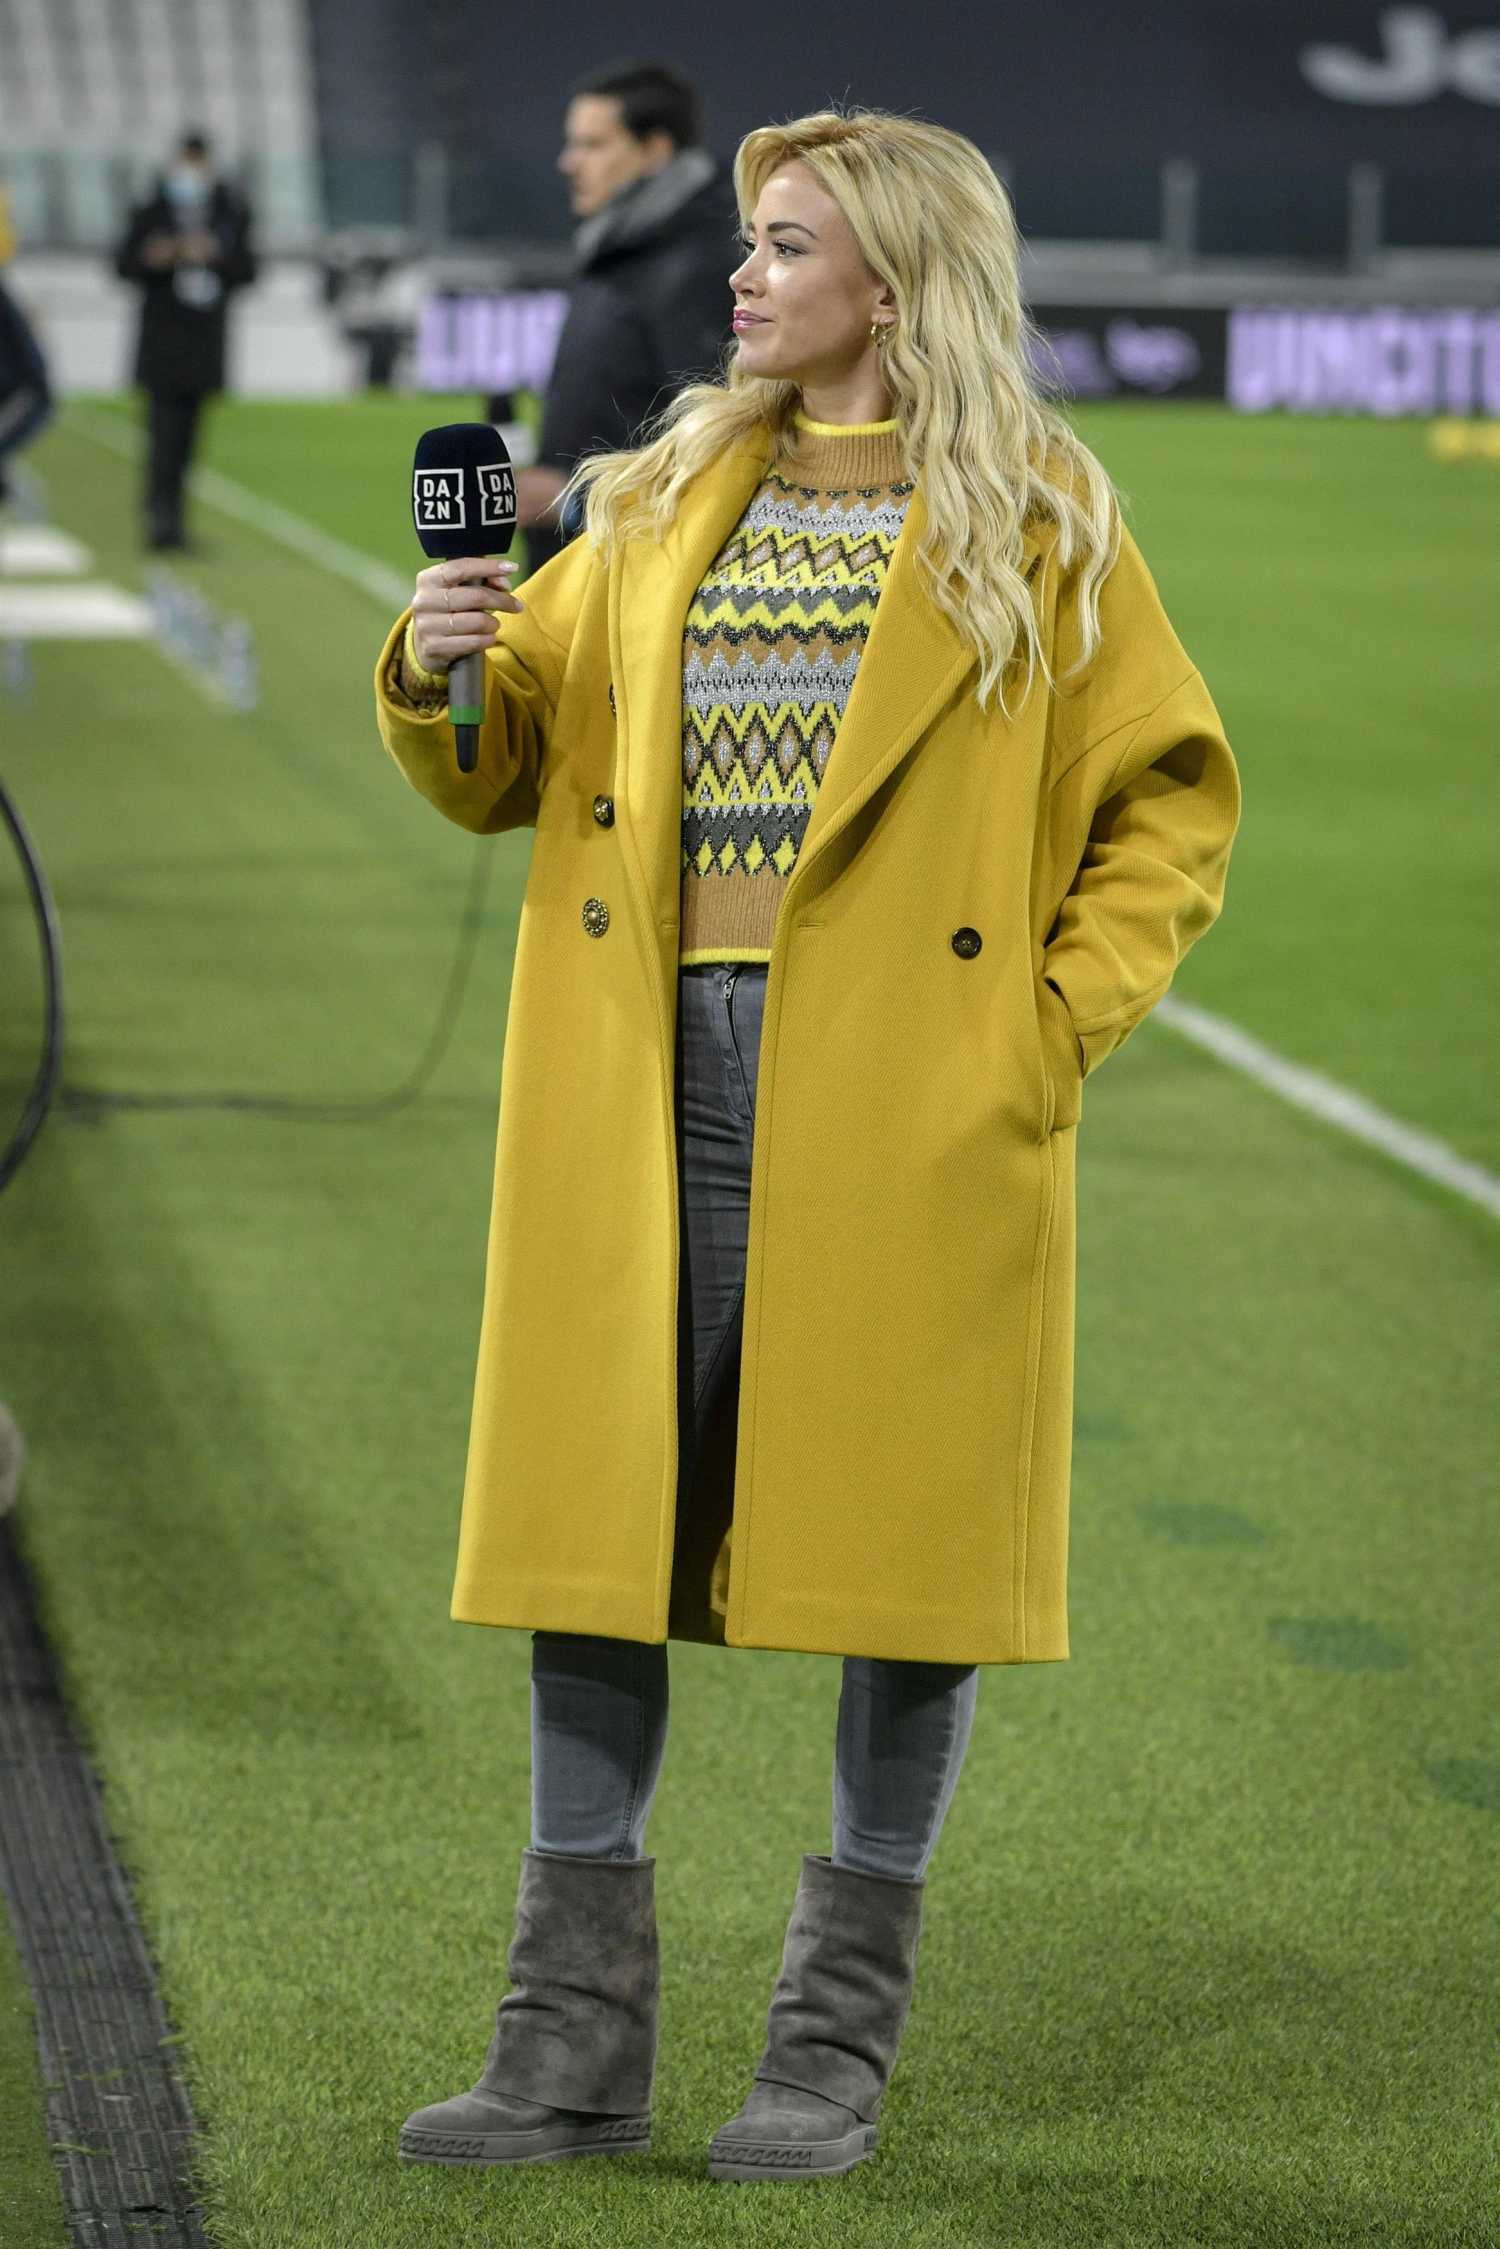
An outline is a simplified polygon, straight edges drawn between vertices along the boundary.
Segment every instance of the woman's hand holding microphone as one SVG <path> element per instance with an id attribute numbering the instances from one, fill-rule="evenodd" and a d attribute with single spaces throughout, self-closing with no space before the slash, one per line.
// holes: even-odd
<path id="1" fill-rule="evenodd" d="M 487 649 L 500 636 L 495 611 L 522 611 L 525 605 L 510 592 L 510 581 L 519 566 L 515 561 L 493 557 L 450 559 L 429 565 L 417 574 L 413 599 L 411 642 L 418 662 L 428 673 L 441 675 L 461 657 Z"/>

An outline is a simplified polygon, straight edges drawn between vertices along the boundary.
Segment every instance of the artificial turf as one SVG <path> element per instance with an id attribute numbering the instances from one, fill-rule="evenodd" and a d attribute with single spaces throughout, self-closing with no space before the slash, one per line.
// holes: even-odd
<path id="1" fill-rule="evenodd" d="M 387 618 L 372 599 L 204 508 L 205 555 L 179 571 L 254 625 L 265 684 L 257 713 L 221 711 L 144 646 L 37 648 L 31 698 L 6 708 L 3 770 L 46 856 L 64 919 L 72 1086 L 350 1097 L 399 1083 L 436 1015 L 475 852 L 491 855 L 483 943 L 450 1051 L 420 1104 L 368 1122 L 129 1110 L 56 1117 L 0 1205 L 7 1283 L 1 1383 L 31 1448 L 20 1526 L 184 2043 L 214 2241 L 224 2249 L 411 2249 L 439 2242 L 851 2244 L 1480 2244 L 1493 2238 L 1500 1737 L 1493 1616 L 1497 1242 L 1493 1222 L 1147 1024 L 1087 1087 L 1080 1145 L 1078 1396 L 1071 1567 L 1072 1662 L 987 1670 L 965 1771 L 931 1870 L 917 1991 L 874 2162 L 830 2183 L 740 2188 L 706 2180 L 705 2142 L 748 2089 L 802 1851 L 828 1849 L 835 1658 L 674 1646 L 671 1740 L 646 1846 L 657 1855 L 664 1980 L 653 2155 L 489 2173 L 400 2168 L 393 2139 L 406 2111 L 471 2083 L 488 2039 L 529 1820 L 529 1638 L 451 1625 L 447 1610 L 480 1298 L 504 1007 L 530 834 L 475 842 L 410 793 L 374 736 L 368 676 Z M 1122 485 L 1170 614 L 1223 709 L 1247 795 L 1223 921 L 1183 968 L 1178 991 L 1492 1165 L 1494 694 L 1484 637 L 1496 606 L 1498 473 L 1431 462 L 1419 427 L 1128 408 L 1076 417 Z M 417 568 L 404 512 L 410 439 L 454 404 L 377 398 L 319 407 L 226 401 L 207 431 L 210 463 L 405 573 Z M 97 546 L 102 572 L 136 581 L 131 468 L 87 431 L 102 403 L 66 412 L 33 453 L 60 522 Z M 0 958 L 13 988 L 31 974 L 20 890 L 0 884 Z M 1 1033 L 0 1077 L 23 1074 L 27 1009 Z"/>

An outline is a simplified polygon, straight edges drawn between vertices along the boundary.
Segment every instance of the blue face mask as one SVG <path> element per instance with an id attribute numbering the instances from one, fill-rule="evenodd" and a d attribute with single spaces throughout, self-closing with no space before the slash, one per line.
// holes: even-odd
<path id="1" fill-rule="evenodd" d="M 168 172 L 165 179 L 167 197 L 178 206 L 191 205 L 203 199 L 207 191 L 207 178 L 196 166 L 178 165 Z"/>

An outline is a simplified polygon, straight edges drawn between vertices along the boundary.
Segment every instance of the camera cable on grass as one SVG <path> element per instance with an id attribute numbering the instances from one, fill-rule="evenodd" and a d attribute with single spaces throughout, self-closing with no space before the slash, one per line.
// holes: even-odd
<path id="1" fill-rule="evenodd" d="M 58 1091 L 64 1036 L 60 929 L 57 911 L 41 861 L 9 792 L 0 781 L 0 809 L 20 856 L 38 928 L 45 1000 L 42 1058 L 20 1123 L 0 1159 L 0 1190 L 20 1166 L 55 1097 L 63 1113 L 91 1120 L 116 1111 L 222 1110 L 310 1121 L 343 1122 L 391 1115 L 418 1099 L 447 1052 L 469 983 L 478 946 L 493 853 L 477 847 L 446 986 L 427 1045 L 407 1079 L 386 1094 L 362 1097 L 284 1096 L 248 1090 L 152 1093 L 65 1085 Z"/>
<path id="2" fill-rule="evenodd" d="M 55 1093 L 62 1053 L 62 1001 L 60 936 L 55 903 L 40 860 L 19 811 L 4 784 L 0 780 L 0 812 L 14 842 L 21 863 L 39 934 L 44 988 L 44 1021 L 42 1053 L 21 1119 L 0 1161 L 0 1190 L 19 1167 L 47 1113 Z"/>

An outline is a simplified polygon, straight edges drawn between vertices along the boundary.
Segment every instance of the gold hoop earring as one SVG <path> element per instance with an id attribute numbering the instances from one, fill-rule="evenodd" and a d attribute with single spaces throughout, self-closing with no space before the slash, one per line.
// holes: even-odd
<path id="1" fill-rule="evenodd" d="M 878 349 L 884 344 L 889 342 L 891 329 L 895 323 L 883 323 L 875 319 L 871 324 L 870 335 Z"/>

